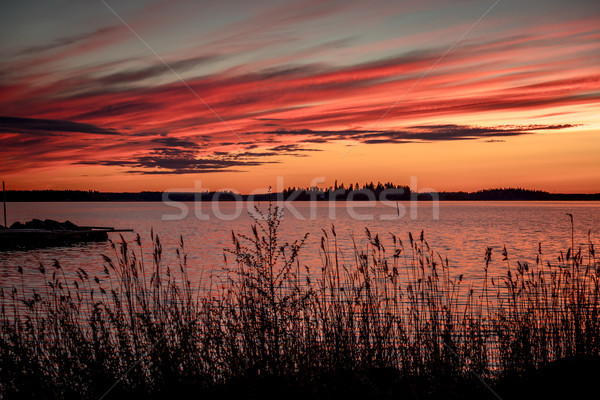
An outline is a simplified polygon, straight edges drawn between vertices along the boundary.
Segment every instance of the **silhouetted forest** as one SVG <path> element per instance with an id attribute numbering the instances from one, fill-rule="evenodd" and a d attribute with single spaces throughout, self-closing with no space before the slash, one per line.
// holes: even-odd
<path id="1" fill-rule="evenodd" d="M 162 201 L 166 199 L 173 201 L 224 201 L 247 200 L 264 201 L 281 199 L 291 201 L 360 201 L 377 200 L 400 201 L 416 200 L 423 201 L 438 199 L 442 201 L 595 201 L 600 200 L 600 193 L 586 194 L 551 193 L 539 190 L 533 190 L 518 188 L 499 188 L 482 190 L 475 192 L 460 192 L 414 193 L 408 186 L 377 182 L 376 184 L 372 182 L 362 184 L 356 183 L 345 186 L 336 182 L 334 186 L 326 187 L 290 187 L 281 192 L 252 195 L 238 194 L 231 192 L 208 191 L 196 193 L 190 192 L 171 192 L 165 193 L 158 191 L 126 192 L 108 192 L 73 190 L 40 190 L 20 191 L 10 190 L 6 192 L 6 201 L 11 202 L 79 202 L 96 201 L 100 202 L 109 201 Z"/>

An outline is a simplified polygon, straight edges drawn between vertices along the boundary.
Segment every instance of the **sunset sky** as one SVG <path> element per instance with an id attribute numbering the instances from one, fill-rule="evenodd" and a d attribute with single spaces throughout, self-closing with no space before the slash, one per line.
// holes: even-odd
<path id="1" fill-rule="evenodd" d="M 442 191 L 516 187 L 575 193 L 600 193 L 600 3 L 596 1 L 332 1 L 166 1 L 66 0 L 62 1 L 11 1 L 0 4 L 0 177 L 10 189 L 70 189 L 124 191 L 232 188 L 243 193 L 275 185 L 279 175 L 286 186 L 308 186 L 314 178 L 323 177 L 325 187 L 337 182 L 391 181 L 403 185 L 416 176 L 419 187 Z"/>

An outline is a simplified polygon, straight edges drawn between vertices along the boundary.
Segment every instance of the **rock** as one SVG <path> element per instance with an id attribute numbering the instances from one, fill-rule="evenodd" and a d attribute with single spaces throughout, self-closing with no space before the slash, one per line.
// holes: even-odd
<path id="1" fill-rule="evenodd" d="M 44 229 L 53 230 L 64 230 L 64 229 L 61 223 L 57 221 L 48 219 L 47 219 L 43 221 L 43 223 Z"/>
<path id="2" fill-rule="evenodd" d="M 25 225 L 18 221 L 14 223 L 10 226 L 10 229 L 25 229 Z"/>
<path id="3" fill-rule="evenodd" d="M 72 221 L 67 220 L 60 225 L 62 225 L 64 229 L 69 230 L 74 230 L 78 229 L 78 226 L 71 222 Z"/>
<path id="4" fill-rule="evenodd" d="M 46 219 L 43 221 L 39 219 L 34 219 L 25 223 L 17 222 L 13 223 L 10 228 L 13 229 L 37 229 L 57 231 L 72 231 L 79 230 L 79 227 L 70 221 L 60 222 L 50 219 Z"/>
<path id="5" fill-rule="evenodd" d="M 24 224 L 25 228 L 30 229 L 45 229 L 44 224 L 44 222 L 38 219 L 31 219 L 33 220 L 29 221 Z"/>

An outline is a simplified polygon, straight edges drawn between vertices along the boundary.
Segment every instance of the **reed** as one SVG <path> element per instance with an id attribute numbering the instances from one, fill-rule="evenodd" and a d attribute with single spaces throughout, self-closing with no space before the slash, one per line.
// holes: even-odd
<path id="1" fill-rule="evenodd" d="M 83 267 L 76 271 L 76 279 L 68 278 L 59 262 L 38 268 L 45 281 L 42 292 L 27 292 L 24 284 L 0 291 L 0 396 L 4 398 L 118 398 L 134 395 L 161 397 L 193 394 L 218 395 L 237 391 L 256 395 L 293 388 L 297 396 L 368 395 L 428 398 L 495 398 L 495 391 L 507 390 L 505 382 L 513 382 L 562 360 L 596 360 L 600 355 L 599 287 L 600 269 L 591 238 L 586 249 L 570 247 L 555 259 L 546 261 L 540 245 L 535 265 L 511 260 L 506 249 L 499 253 L 506 268 L 503 277 L 493 276 L 487 271 L 496 256 L 489 247 L 482 256 L 484 280 L 466 285 L 462 275 L 455 276 L 449 262 L 430 247 L 423 232 L 403 239 L 393 233 L 383 237 L 366 230 L 364 239 L 353 241 L 353 262 L 345 263 L 334 226 L 323 231 L 320 250 L 322 265 L 303 267 L 299 258 L 307 235 L 291 243 L 282 243 L 279 237 L 282 212 L 271 205 L 252 225 L 250 234 L 232 233 L 232 248 L 226 252 L 224 278 L 208 287 L 194 287 L 187 276 L 187 258 L 182 237 L 177 250 L 178 266 L 162 265 L 162 246 L 158 236 L 151 232 L 153 255 L 151 260 L 143 260 L 140 236 L 132 244 L 123 239 L 113 244 L 114 255 L 105 257 L 104 274 L 91 277 Z"/>

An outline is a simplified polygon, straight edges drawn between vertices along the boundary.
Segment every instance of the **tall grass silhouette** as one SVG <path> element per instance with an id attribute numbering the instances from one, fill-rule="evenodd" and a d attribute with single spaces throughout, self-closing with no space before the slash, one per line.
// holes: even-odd
<path id="1" fill-rule="evenodd" d="M 132 244 L 121 238 L 112 257 L 104 256 L 104 273 L 93 277 L 83 268 L 77 269 L 75 280 L 68 278 L 57 260 L 50 266 L 38 265 L 45 282 L 43 290 L 28 292 L 24 284 L 0 291 L 0 395 L 4 397 L 59 398 L 115 398 L 137 395 L 160 397 L 195 394 L 214 395 L 237 392 L 251 395 L 293 388 L 298 396 L 335 394 L 392 396 L 397 394 L 421 398 L 494 398 L 492 387 L 503 390 L 503 383 L 526 376 L 558 361 L 596 359 L 600 354 L 599 288 L 600 268 L 591 239 L 585 249 L 570 247 L 553 260 L 544 260 L 541 243 L 535 265 L 511 260 L 505 247 L 497 256 L 490 247 L 482 255 L 483 281 L 465 284 L 462 275 L 455 276 L 447 260 L 430 248 L 423 232 L 403 239 L 391 233 L 384 237 L 366 230 L 364 239 L 353 240 L 352 263 L 345 263 L 334 226 L 322 233 L 320 250 L 323 265 L 303 267 L 299 257 L 307 235 L 285 244 L 278 238 L 283 215 L 277 207 L 271 206 L 255 220 L 248 235 L 232 233 L 232 248 L 226 251 L 225 278 L 210 286 L 196 288 L 190 283 L 183 237 L 177 250 L 179 265 L 162 265 L 162 244 L 152 232 L 153 254 L 151 261 L 142 258 L 140 236 Z M 491 260 L 499 255 L 506 267 L 503 277 L 489 274 Z"/>

